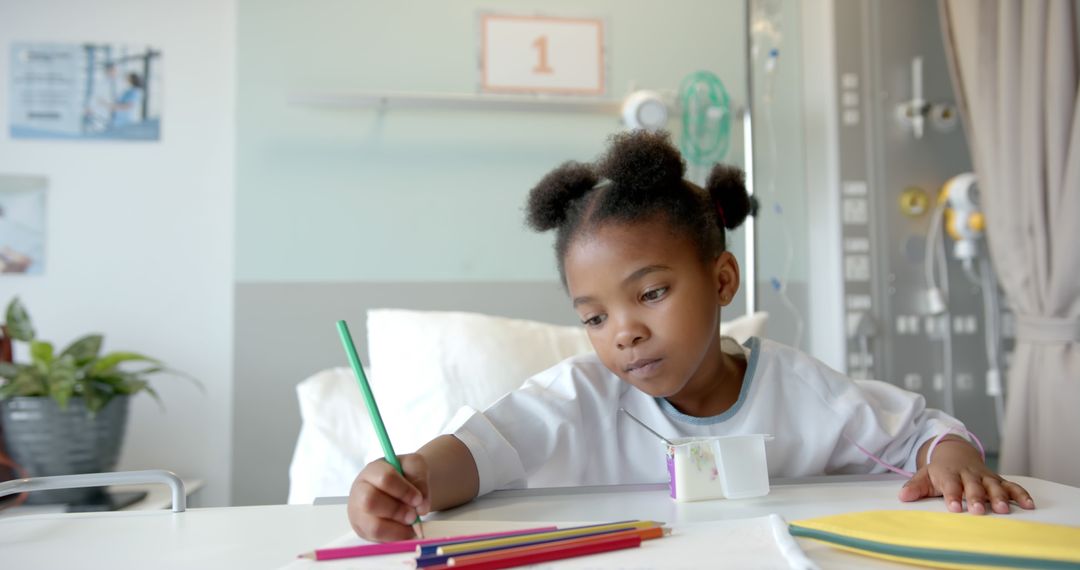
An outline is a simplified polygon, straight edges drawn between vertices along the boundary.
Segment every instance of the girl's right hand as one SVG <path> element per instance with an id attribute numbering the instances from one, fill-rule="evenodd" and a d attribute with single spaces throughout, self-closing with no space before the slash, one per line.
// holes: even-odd
<path id="1" fill-rule="evenodd" d="M 355 532 L 362 538 L 380 542 L 416 538 L 412 525 L 418 516 L 430 512 L 430 498 L 428 494 L 428 469 L 426 460 L 419 453 L 399 456 L 405 476 L 400 475 L 387 461 L 381 459 L 368 464 L 355 479 L 350 491 L 347 510 L 350 523 Z"/>

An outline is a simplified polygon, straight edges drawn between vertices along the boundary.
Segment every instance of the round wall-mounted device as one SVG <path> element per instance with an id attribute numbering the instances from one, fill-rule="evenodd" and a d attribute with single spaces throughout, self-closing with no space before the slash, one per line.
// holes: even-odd
<path id="1" fill-rule="evenodd" d="M 665 127 L 668 119 L 668 112 L 667 105 L 660 94 L 654 91 L 646 90 L 639 90 L 632 93 L 625 98 L 622 107 L 622 119 L 627 128 L 634 129 L 644 129 L 648 131 L 656 131 Z"/>

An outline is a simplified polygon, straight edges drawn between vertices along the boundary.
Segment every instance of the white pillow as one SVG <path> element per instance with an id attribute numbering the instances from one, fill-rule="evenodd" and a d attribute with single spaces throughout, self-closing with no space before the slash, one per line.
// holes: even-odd
<path id="1" fill-rule="evenodd" d="M 341 367 L 321 371 L 299 383 L 296 388 L 302 423 L 289 471 L 290 482 L 288 504 L 311 504 L 316 497 L 347 495 L 353 479 L 366 463 L 377 458 L 380 447 L 351 368 Z"/>
<path id="2" fill-rule="evenodd" d="M 505 394 L 517 388 L 528 378 L 571 356 L 593 351 L 581 327 L 558 325 L 470 313 L 377 309 L 368 311 L 367 327 L 372 389 L 394 446 L 402 452 L 414 451 L 439 433 L 461 406 L 484 409 Z"/>
<path id="3" fill-rule="evenodd" d="M 728 321 L 721 322 L 720 327 L 720 331 L 721 335 L 730 337 L 737 341 L 739 344 L 743 344 L 752 337 L 760 337 L 764 336 L 765 328 L 768 318 L 768 312 L 760 311 L 748 315 L 744 315 Z"/>

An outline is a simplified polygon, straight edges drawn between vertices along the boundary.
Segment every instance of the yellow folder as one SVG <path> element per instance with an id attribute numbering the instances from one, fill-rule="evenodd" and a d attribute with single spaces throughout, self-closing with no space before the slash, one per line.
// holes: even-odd
<path id="1" fill-rule="evenodd" d="M 837 547 L 858 553 L 901 562 L 946 568 L 1019 568 L 1080 569 L 1080 527 L 1026 521 L 1007 515 L 974 516 L 966 513 L 915 511 L 867 511 L 822 517 L 792 522 L 789 527 L 793 535 L 825 541 Z"/>

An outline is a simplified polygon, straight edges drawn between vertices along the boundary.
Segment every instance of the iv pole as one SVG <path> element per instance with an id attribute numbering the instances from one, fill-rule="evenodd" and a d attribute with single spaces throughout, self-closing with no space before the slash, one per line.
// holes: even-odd
<path id="1" fill-rule="evenodd" d="M 751 0 L 744 0 L 745 17 L 746 57 L 746 89 L 747 97 L 742 113 L 743 143 L 746 189 L 749 195 L 754 196 L 754 149 L 752 113 L 753 105 L 753 94 L 752 27 Z M 743 265 L 746 287 L 746 315 L 754 313 L 757 308 L 756 249 L 756 225 L 754 216 L 748 216 L 745 223 Z"/>

